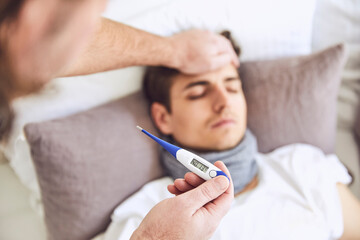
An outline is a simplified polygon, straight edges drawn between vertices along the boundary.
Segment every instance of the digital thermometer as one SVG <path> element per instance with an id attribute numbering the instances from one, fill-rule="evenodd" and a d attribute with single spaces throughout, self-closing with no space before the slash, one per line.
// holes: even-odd
<path id="1" fill-rule="evenodd" d="M 222 171 L 218 168 L 206 160 L 198 156 L 197 155 L 179 147 L 169 143 L 151 134 L 142 128 L 138 126 L 136 127 L 162 146 L 182 164 L 188 169 L 203 179 L 208 180 L 217 176 L 222 175 L 229 179 L 227 175 Z"/>

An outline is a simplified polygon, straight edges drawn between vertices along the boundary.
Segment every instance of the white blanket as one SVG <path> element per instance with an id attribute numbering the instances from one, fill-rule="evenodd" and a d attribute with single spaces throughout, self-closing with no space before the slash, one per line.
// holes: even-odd
<path id="1" fill-rule="evenodd" d="M 259 166 L 259 183 L 256 188 L 236 197 L 229 212 L 223 219 L 212 239 L 235 239 L 270 239 L 283 240 L 296 239 L 306 240 L 337 239 L 343 234 L 343 224 L 341 206 L 336 187 L 337 181 L 346 184 L 352 181 L 346 170 L 335 155 L 325 155 L 317 148 L 302 144 L 295 144 L 280 148 L 269 154 L 258 154 L 257 159 Z M 172 179 L 165 177 L 149 183 L 139 191 L 116 208 L 112 216 L 112 221 L 105 234 L 96 238 L 101 240 L 129 239 L 132 233 L 139 225 L 149 210 L 160 201 L 173 196 L 165 190 L 167 185 L 172 183 Z"/>

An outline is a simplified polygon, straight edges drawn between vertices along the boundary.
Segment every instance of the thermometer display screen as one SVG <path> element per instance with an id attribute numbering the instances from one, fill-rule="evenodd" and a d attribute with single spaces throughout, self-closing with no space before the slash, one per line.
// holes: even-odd
<path id="1" fill-rule="evenodd" d="M 206 173 L 206 171 L 210 168 L 208 167 L 197 160 L 196 159 L 192 159 L 191 163 L 189 164 L 191 164 L 203 172 Z"/>

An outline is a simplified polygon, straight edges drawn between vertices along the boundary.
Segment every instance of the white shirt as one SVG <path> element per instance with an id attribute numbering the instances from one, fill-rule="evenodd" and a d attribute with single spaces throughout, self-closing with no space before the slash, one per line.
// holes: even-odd
<path id="1" fill-rule="evenodd" d="M 279 240 L 283 239 L 320 240 L 336 239 L 342 236 L 343 230 L 343 223 L 341 205 L 336 186 L 337 182 L 346 184 L 352 181 L 346 169 L 335 155 L 324 155 L 321 150 L 309 145 L 301 144 L 294 144 L 280 148 L 269 154 L 257 154 L 257 161 L 259 168 L 258 178 L 259 182 L 257 187 L 236 197 L 229 212 L 223 219 L 211 239 L 243 239 L 247 240 L 254 239 L 274 239 Z M 134 230 L 138 227 L 142 220 L 154 205 L 166 198 L 173 197 L 165 188 L 174 181 L 170 177 L 165 177 L 146 184 L 143 188 L 117 207 L 112 216 L 112 221 L 109 227 L 100 239 L 107 240 L 115 240 L 129 239 Z"/>

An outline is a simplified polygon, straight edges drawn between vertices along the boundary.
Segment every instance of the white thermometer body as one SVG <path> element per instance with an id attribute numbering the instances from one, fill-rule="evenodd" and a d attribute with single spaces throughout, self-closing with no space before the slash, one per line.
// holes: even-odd
<path id="1" fill-rule="evenodd" d="M 222 175 L 229 179 L 227 175 L 222 171 L 218 168 L 206 160 L 191 152 L 169 143 L 161 139 L 156 137 L 145 130 L 138 126 L 137 128 L 154 140 L 167 150 L 171 154 L 182 164 L 188 169 L 203 179 L 208 180 L 217 176 Z"/>

